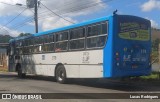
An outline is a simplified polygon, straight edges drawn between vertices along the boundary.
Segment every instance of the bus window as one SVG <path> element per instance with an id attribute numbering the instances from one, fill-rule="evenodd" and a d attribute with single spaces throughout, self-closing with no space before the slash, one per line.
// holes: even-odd
<path id="1" fill-rule="evenodd" d="M 99 24 L 91 26 L 88 27 L 88 36 L 95 36 L 101 34 L 101 25 Z"/>
<path id="2" fill-rule="evenodd" d="M 99 47 L 103 47 L 105 44 L 106 40 L 106 36 L 99 36 L 101 37 L 88 38 L 87 41 L 87 46 L 88 48 Z"/>
<path id="3" fill-rule="evenodd" d="M 36 37 L 34 38 L 35 42 L 35 45 L 39 44 L 43 44 L 44 43 L 44 39 L 43 36 L 39 36 L 41 37 Z"/>
<path id="4" fill-rule="evenodd" d="M 107 27 L 107 23 L 102 23 L 100 24 L 99 24 L 91 26 L 88 27 L 87 43 L 87 48 L 99 48 L 104 46 L 107 38 L 107 30 L 108 32 Z"/>
<path id="5" fill-rule="evenodd" d="M 67 47 L 68 43 L 66 42 L 58 42 L 60 43 L 56 43 L 56 47 L 55 51 L 57 52 L 64 51 L 68 49 L 68 45 Z"/>
<path id="6" fill-rule="evenodd" d="M 29 52 L 29 47 L 23 47 L 23 50 L 24 54 L 28 54 Z"/>
<path id="7" fill-rule="evenodd" d="M 68 50 L 68 31 L 64 31 L 66 32 L 60 32 L 56 34 L 56 46 L 55 51 L 57 52 L 61 51 L 65 51 Z"/>
<path id="8" fill-rule="evenodd" d="M 74 40 L 70 41 L 70 49 L 83 49 L 84 47 L 84 39 L 79 39 L 81 40 Z"/>
<path id="9" fill-rule="evenodd" d="M 85 40 L 84 42 L 85 32 L 85 28 L 77 28 L 79 29 L 75 29 L 71 30 L 70 35 L 70 48 L 71 50 L 76 49 L 83 49 L 84 48 L 84 44 Z"/>
<path id="10" fill-rule="evenodd" d="M 56 34 L 56 41 L 59 41 L 68 40 L 68 31 L 64 31 L 66 32 L 61 32 Z"/>
<path id="11" fill-rule="evenodd" d="M 47 52 L 52 51 L 53 53 L 54 49 L 54 44 L 52 43 L 50 44 L 45 44 L 42 46 L 42 50 L 45 52 Z"/>
<path id="12" fill-rule="evenodd" d="M 39 46 L 34 46 L 34 53 L 40 52 L 39 51 Z"/>
<path id="13" fill-rule="evenodd" d="M 85 28 L 81 28 L 77 29 L 71 30 L 70 37 L 70 39 L 75 39 L 84 37 L 85 33 Z"/>
<path id="14" fill-rule="evenodd" d="M 42 47 L 42 49 L 44 52 L 48 51 L 48 44 L 44 44 Z"/>
<path id="15" fill-rule="evenodd" d="M 35 41 L 35 45 L 39 44 L 39 37 L 35 37 L 34 39 Z"/>
<path id="16" fill-rule="evenodd" d="M 54 44 L 52 43 L 50 44 L 48 44 L 48 51 L 54 51 Z"/>
<path id="17" fill-rule="evenodd" d="M 54 42 L 54 35 L 49 35 L 49 40 L 48 38 L 49 42 Z"/>
<path id="18" fill-rule="evenodd" d="M 107 23 L 103 23 L 102 26 L 102 34 L 107 34 L 107 30 L 108 32 L 107 28 L 108 29 L 107 27 Z"/>
<path id="19" fill-rule="evenodd" d="M 49 43 L 49 37 L 50 36 L 46 35 L 42 38 L 44 39 L 44 43 Z"/>

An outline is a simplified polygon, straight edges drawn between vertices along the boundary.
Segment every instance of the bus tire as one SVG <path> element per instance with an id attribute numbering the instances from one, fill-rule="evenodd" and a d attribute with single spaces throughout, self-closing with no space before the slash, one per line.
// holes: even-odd
<path id="1" fill-rule="evenodd" d="M 65 67 L 63 65 L 59 65 L 56 69 L 55 76 L 57 82 L 62 84 L 66 83 L 67 80 Z"/>
<path id="2" fill-rule="evenodd" d="M 26 76 L 26 74 L 24 73 L 22 73 L 22 69 L 20 65 L 17 65 L 17 69 L 18 77 L 21 78 L 25 78 Z"/>

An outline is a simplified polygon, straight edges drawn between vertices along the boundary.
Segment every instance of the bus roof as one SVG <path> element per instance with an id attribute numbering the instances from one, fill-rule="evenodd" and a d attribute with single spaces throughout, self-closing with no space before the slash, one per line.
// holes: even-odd
<path id="1" fill-rule="evenodd" d="M 104 17 L 92 20 L 87 21 L 80 23 L 75 24 L 64 27 L 59 28 L 51 30 L 38 33 L 34 34 L 34 36 L 38 36 L 43 35 L 50 33 L 52 33 L 62 31 L 74 28 L 83 26 L 94 23 L 107 20 L 111 17 L 113 16 L 107 16 L 109 17 Z"/>
<path id="2" fill-rule="evenodd" d="M 36 36 L 34 37 L 44 35 L 46 34 L 53 33 L 66 30 L 71 29 L 77 27 L 79 27 L 94 23 L 102 21 L 109 20 L 110 17 L 112 17 L 112 15 L 110 16 L 104 17 L 91 20 L 80 23 L 75 24 L 64 27 L 59 28 L 46 31 L 40 32 L 41 33 L 36 33 L 32 35 L 28 36 L 20 37 L 15 38 L 10 40 L 9 42 L 11 42 L 15 40 L 20 40 L 33 37 Z"/>

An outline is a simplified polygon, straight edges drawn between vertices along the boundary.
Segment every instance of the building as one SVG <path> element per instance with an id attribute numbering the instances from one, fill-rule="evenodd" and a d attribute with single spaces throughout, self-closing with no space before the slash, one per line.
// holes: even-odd
<path id="1" fill-rule="evenodd" d="M 1 70 L 3 68 L 8 68 L 8 61 L 7 52 L 6 54 L 7 50 L 3 48 L 0 48 L 0 66 Z"/>

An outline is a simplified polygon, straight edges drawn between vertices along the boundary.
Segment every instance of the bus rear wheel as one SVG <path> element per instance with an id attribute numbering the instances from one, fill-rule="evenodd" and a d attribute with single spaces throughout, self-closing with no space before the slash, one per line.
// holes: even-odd
<path id="1" fill-rule="evenodd" d="M 66 75 L 66 71 L 63 65 L 59 65 L 56 70 L 55 77 L 57 82 L 61 83 L 62 84 L 66 83 L 67 80 Z"/>
<path id="2" fill-rule="evenodd" d="M 25 78 L 26 76 L 26 74 L 22 72 L 22 69 L 20 65 L 17 65 L 17 69 L 18 77 L 21 78 Z"/>

